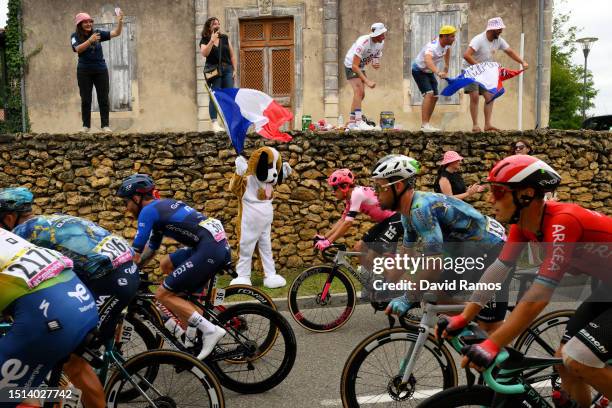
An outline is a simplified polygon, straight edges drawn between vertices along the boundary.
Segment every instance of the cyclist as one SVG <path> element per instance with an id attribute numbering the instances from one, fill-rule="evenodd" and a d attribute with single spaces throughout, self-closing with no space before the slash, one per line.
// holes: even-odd
<path id="1" fill-rule="evenodd" d="M 135 174 L 125 178 L 117 192 L 118 196 L 124 199 L 127 209 L 138 221 L 138 228 L 132 245 L 136 252 L 135 261 L 141 266 L 145 265 L 159 248 L 165 235 L 186 246 L 161 260 L 163 264 L 179 265 L 165 279 L 156 292 L 156 298 L 182 321 L 198 328 L 202 333 L 202 349 L 197 358 L 202 360 L 210 354 L 218 342 L 226 333 L 223 328 L 216 326 L 199 313 L 195 306 L 178 295 L 182 293 L 192 293 L 200 288 L 224 266 L 231 262 L 231 254 L 223 226 L 219 220 L 205 216 L 183 202 L 172 199 L 160 199 L 152 178 L 145 174 Z"/>
<path id="2" fill-rule="evenodd" d="M 605 365 L 612 357 L 612 303 L 606 295 L 612 291 L 612 271 L 610 265 L 610 255 L 612 251 L 612 218 L 574 204 L 556 202 L 544 199 L 546 193 L 555 191 L 561 181 L 560 175 L 546 163 L 532 156 L 513 155 L 497 163 L 490 172 L 488 178 L 492 193 L 490 201 L 493 205 L 497 220 L 511 224 L 508 241 L 496 262 L 490 266 L 482 277 L 480 282 L 498 282 L 503 279 L 517 259 L 527 242 L 546 243 L 544 260 L 532 285 L 519 302 L 504 324 L 484 342 L 467 348 L 463 362 L 464 367 L 471 360 L 475 366 L 486 367 L 492 363 L 502 347 L 508 344 L 526 328 L 548 304 L 553 292 L 566 272 L 586 274 L 601 280 L 602 284 L 579 307 L 568 323 L 557 355 L 563 357 L 564 367 L 557 367 L 562 379 L 562 387 L 583 407 L 588 407 L 592 399 L 586 382 L 608 397 L 612 397 L 612 368 Z M 456 334 L 472 319 L 489 296 L 487 292 L 476 291 L 460 316 L 441 318 L 437 330 L 444 336 Z"/>
<path id="3" fill-rule="evenodd" d="M 402 155 L 389 155 L 378 161 L 374 167 L 372 173 L 378 198 L 383 209 L 395 210 L 401 213 L 404 230 L 403 245 L 399 255 L 415 255 L 413 250 L 414 244 L 418 239 L 423 243 L 423 256 L 434 259 L 444 256 L 445 251 L 452 260 L 467 256 L 474 258 L 482 257 L 485 267 L 490 260 L 495 259 L 502 247 L 505 239 L 505 231 L 502 225 L 493 219 L 483 215 L 464 201 L 438 193 L 418 191 L 414 190 L 416 175 L 421 167 L 415 159 Z M 488 331 L 494 330 L 504 318 L 507 308 L 507 302 L 500 301 L 493 303 L 478 315 L 482 328 Z M 456 280 L 458 276 L 453 268 L 442 271 L 440 267 L 441 262 L 425 262 L 426 267 L 418 273 L 420 280 Z M 411 308 L 413 302 L 409 299 L 410 295 L 407 291 L 405 294 L 392 300 L 385 313 L 404 314 Z M 457 245 L 465 241 L 472 243 L 471 245 Z"/>
<path id="4" fill-rule="evenodd" d="M 49 372 L 59 363 L 70 357 L 70 353 L 77 348 L 89 332 L 95 328 L 98 320 L 93 296 L 72 270 L 72 261 L 58 252 L 37 246 L 8 231 L 17 213 L 30 211 L 30 204 L 8 199 L 3 194 L 0 203 L 0 260 L 0 315 L 10 316 L 14 322 L 6 335 L 0 337 L 0 389 L 7 387 L 35 387 L 41 384 Z M 104 407 L 104 397 L 87 407 Z M 93 371 L 88 365 L 84 368 L 96 377 Z M 83 373 L 78 373 L 77 379 L 82 378 Z M 1 406 L 17 406 L 16 403 Z"/>
<path id="5" fill-rule="evenodd" d="M 397 241 L 404 235 L 399 212 L 382 209 L 372 188 L 355 185 L 355 178 L 351 170 L 345 168 L 336 170 L 330 175 L 327 181 L 334 191 L 337 199 L 345 201 L 345 207 L 341 217 L 325 235 L 316 235 L 315 240 L 315 248 L 322 251 L 327 248 L 334 242 L 345 235 L 352 225 L 356 216 L 361 213 L 370 217 L 376 224 L 368 230 L 361 240 L 354 246 L 354 250 L 366 254 L 361 259 L 361 268 L 367 271 L 364 276 L 369 277 L 371 270 L 372 260 L 376 253 L 394 252 Z M 368 296 L 369 288 L 368 279 L 364 278 L 364 290 L 362 294 L 363 299 Z"/>

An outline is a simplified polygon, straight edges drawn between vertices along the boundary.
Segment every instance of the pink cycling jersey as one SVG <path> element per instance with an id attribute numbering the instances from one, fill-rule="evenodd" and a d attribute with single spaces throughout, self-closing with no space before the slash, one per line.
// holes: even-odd
<path id="1" fill-rule="evenodd" d="M 350 198 L 346 200 L 345 210 L 342 214 L 343 219 L 351 221 L 360 213 L 362 213 L 370 217 L 374 222 L 378 223 L 394 215 L 396 212 L 389 210 L 383 210 L 380 206 L 374 190 L 368 187 L 357 186 L 353 188 Z"/>

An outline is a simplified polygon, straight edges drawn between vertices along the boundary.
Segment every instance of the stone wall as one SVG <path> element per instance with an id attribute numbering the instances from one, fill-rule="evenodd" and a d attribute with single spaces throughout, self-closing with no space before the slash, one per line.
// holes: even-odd
<path id="1" fill-rule="evenodd" d="M 574 202 L 612 215 L 611 204 L 612 159 L 610 134 L 602 132 L 567 132 L 551 130 L 538 132 L 487 134 L 451 133 L 430 135 L 421 133 L 295 134 L 293 143 L 275 146 L 290 163 L 295 171 L 286 184 L 280 185 L 275 192 L 275 219 L 273 229 L 273 246 L 278 269 L 306 266 L 313 261 L 312 238 L 317 231 L 323 232 L 338 219 L 344 204 L 336 201 L 325 181 L 328 174 L 335 168 L 346 167 L 353 169 L 360 184 L 368 184 L 369 169 L 377 159 L 388 153 L 401 153 L 411 155 L 421 161 L 424 170 L 418 182 L 418 188 L 431 191 L 436 172 L 436 163 L 444 150 L 453 149 L 465 157 L 463 172 L 467 184 L 482 180 L 495 161 L 506 156 L 511 143 L 521 137 L 530 142 L 538 155 L 563 174 L 563 183 L 559 190 L 559 199 Z M 93 135 L 0 135 L 0 187 L 20 185 L 30 187 L 35 195 L 35 212 L 64 212 L 89 218 L 107 228 L 130 238 L 135 234 L 135 221 L 124 214 L 123 202 L 113 195 L 123 177 L 136 172 L 150 173 L 155 179 L 162 196 L 183 200 L 210 215 L 222 220 L 235 249 L 234 221 L 237 210 L 236 198 L 226 190 L 234 168 L 235 152 L 229 147 L 225 134 L 200 133 Z M 490 209 L 483 195 L 477 195 L 469 202 L 486 214 Z M 357 237 L 371 225 L 358 217 L 357 228 L 348 235 Z M 251 137 L 247 144 L 247 153 L 266 142 L 263 138 Z M 169 240 L 161 252 L 177 248 Z"/>

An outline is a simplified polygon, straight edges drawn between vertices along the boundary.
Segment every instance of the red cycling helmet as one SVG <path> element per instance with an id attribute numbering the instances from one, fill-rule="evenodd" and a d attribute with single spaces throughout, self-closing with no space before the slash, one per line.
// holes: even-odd
<path id="1" fill-rule="evenodd" d="M 347 187 L 345 188 L 339 188 L 344 192 L 348 191 L 348 187 L 349 188 L 354 185 L 355 178 L 351 170 L 344 168 L 346 169 L 339 169 L 333 172 L 328 178 L 328 184 L 332 187 L 336 187 L 346 183 Z"/>
<path id="2" fill-rule="evenodd" d="M 495 183 L 508 185 L 510 187 L 531 187 L 544 192 L 553 191 L 558 187 L 561 181 L 561 177 L 556 171 L 543 161 L 533 156 L 525 155 L 512 155 L 498 162 L 491 170 L 487 179 L 488 183 Z"/>

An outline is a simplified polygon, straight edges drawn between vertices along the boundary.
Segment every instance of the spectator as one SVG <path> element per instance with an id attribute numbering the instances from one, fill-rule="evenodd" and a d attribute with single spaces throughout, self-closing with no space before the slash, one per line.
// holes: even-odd
<path id="1" fill-rule="evenodd" d="M 71 44 L 73 51 L 78 54 L 77 77 L 81 100 L 81 107 L 83 132 L 89 132 L 91 125 L 91 110 L 92 92 L 94 85 L 96 90 L 101 119 L 101 127 L 103 131 L 111 132 L 109 125 L 109 75 L 102 49 L 101 42 L 107 41 L 121 34 L 123 25 L 123 12 L 119 11 L 117 27 L 111 31 L 93 29 L 93 20 L 89 14 L 82 12 L 75 16 L 76 31 L 71 35 Z"/>
<path id="2" fill-rule="evenodd" d="M 519 140 L 514 143 L 511 144 L 510 149 L 510 155 L 530 155 L 532 150 L 530 145 L 527 141 L 523 140 Z"/>
<path id="3" fill-rule="evenodd" d="M 421 130 L 427 132 L 440 131 L 429 123 L 437 101 L 438 91 L 438 83 L 435 77 L 436 75 L 443 79 L 448 77 L 449 64 L 450 62 L 451 47 L 455 40 L 456 29 L 454 26 L 447 25 L 440 27 L 439 37 L 430 42 L 422 48 L 412 66 L 412 75 L 423 97 L 421 112 L 422 121 Z M 437 65 L 444 59 L 444 67 L 441 71 Z"/>
<path id="4" fill-rule="evenodd" d="M 213 72 L 217 69 L 217 75 L 212 78 L 207 79 L 207 83 L 210 88 L 232 88 L 237 74 L 235 53 L 227 35 L 222 33 L 219 20 L 215 17 L 211 17 L 206 21 L 201 34 L 200 48 L 202 56 L 206 59 L 204 70 L 205 74 Z M 217 110 L 211 98 L 209 105 L 209 113 L 212 123 L 212 130 L 215 132 L 221 132 L 224 130 L 219 124 L 217 120 Z"/>
<path id="5" fill-rule="evenodd" d="M 374 69 L 379 69 L 384 45 L 385 34 L 387 30 L 383 23 L 374 23 L 371 27 L 371 32 L 358 38 L 346 54 L 344 62 L 346 77 L 352 88 L 353 92 L 353 97 L 349 121 L 349 129 L 360 130 L 371 130 L 374 128 L 366 123 L 363 118 L 361 107 L 362 101 L 365 96 L 365 89 L 364 85 L 370 88 L 374 88 L 377 84 L 367 78 L 365 72 L 365 66 L 371 62 Z"/>
<path id="6" fill-rule="evenodd" d="M 473 184 L 467 188 L 461 174 L 459 171 L 463 157 L 453 150 L 445 152 L 442 160 L 436 164 L 439 164 L 438 174 L 434 186 L 434 191 L 463 200 L 477 193 L 484 191 L 484 187 L 477 184 Z"/>
<path id="7" fill-rule="evenodd" d="M 492 61 L 496 51 L 501 49 L 511 58 L 522 65 L 525 70 L 529 67 L 528 63 L 523 60 L 512 50 L 507 42 L 500 36 L 505 26 L 500 16 L 489 19 L 485 31 L 477 35 L 471 40 L 467 49 L 464 54 L 464 68 L 479 63 Z M 473 124 L 472 131 L 477 132 L 482 131 L 478 125 L 478 112 L 479 94 L 485 97 L 484 115 L 485 119 L 484 128 L 485 131 L 498 131 L 491 123 L 493 101 L 486 102 L 489 95 L 484 88 L 475 83 L 473 83 L 464 88 L 464 92 L 470 95 L 470 112 Z"/>

